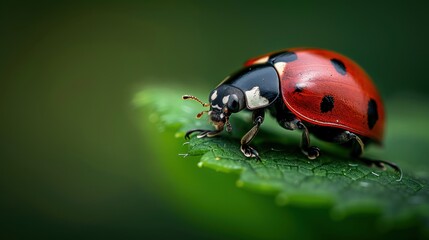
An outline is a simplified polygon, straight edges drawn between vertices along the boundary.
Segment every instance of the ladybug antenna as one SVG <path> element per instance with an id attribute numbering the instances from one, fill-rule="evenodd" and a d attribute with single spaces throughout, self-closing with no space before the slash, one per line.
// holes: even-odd
<path id="1" fill-rule="evenodd" d="M 210 111 L 206 110 L 204 111 L 203 111 L 197 114 L 196 117 L 198 119 L 199 119 L 204 115 L 202 114 L 207 113 Z"/>
<path id="2" fill-rule="evenodd" d="M 189 99 L 194 100 L 198 102 L 204 106 L 202 107 L 208 107 L 211 105 L 206 103 L 205 103 L 200 100 L 196 97 L 191 95 L 183 95 L 182 98 L 183 100 L 187 100 Z M 202 112 L 197 115 L 197 118 L 201 117 L 204 112 L 207 112 L 205 111 Z"/>

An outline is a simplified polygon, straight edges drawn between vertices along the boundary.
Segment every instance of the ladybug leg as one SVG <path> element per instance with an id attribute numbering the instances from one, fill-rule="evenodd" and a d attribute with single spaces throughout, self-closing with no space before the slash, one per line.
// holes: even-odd
<path id="1" fill-rule="evenodd" d="M 199 135 L 198 133 L 197 138 L 209 137 L 213 137 L 221 133 L 223 131 L 221 130 L 210 130 L 198 129 L 195 129 L 187 131 L 185 135 L 185 139 L 190 139 L 190 135 L 196 132 L 199 132 Z"/>
<path id="2" fill-rule="evenodd" d="M 241 145 L 240 149 L 244 156 L 249 157 L 255 158 L 260 161 L 261 160 L 257 151 L 248 144 L 254 139 L 254 138 L 258 132 L 261 124 L 262 124 L 264 120 L 265 110 L 263 109 L 258 109 L 260 110 L 255 110 L 252 117 L 254 126 L 241 138 Z"/>
<path id="3" fill-rule="evenodd" d="M 400 167 L 394 163 L 387 161 L 370 159 L 361 157 L 362 154 L 364 150 L 364 144 L 360 137 L 355 134 L 348 131 L 345 131 L 340 134 L 333 139 L 338 143 L 344 143 L 349 141 L 353 141 L 351 156 L 358 159 L 358 160 L 371 167 L 371 166 L 375 166 L 384 170 L 386 169 L 384 165 L 385 164 L 389 166 L 395 170 L 396 171 L 400 173 L 400 177 L 398 180 L 399 182 L 402 178 L 402 171 Z"/>
<path id="4" fill-rule="evenodd" d="M 310 146 L 310 139 L 309 132 L 307 128 L 301 121 L 297 120 L 296 119 L 296 124 L 297 128 L 303 130 L 301 142 L 300 147 L 301 147 L 301 151 L 310 159 L 316 159 L 320 154 L 320 150 L 318 147 L 314 146 Z"/>
<path id="5" fill-rule="evenodd" d="M 352 143 L 352 149 L 350 153 L 351 156 L 355 158 L 359 158 L 362 154 L 364 150 L 364 144 L 360 137 L 355 134 L 348 131 L 344 131 L 333 137 L 333 141 L 340 144 L 345 143 L 350 141 L 354 141 Z"/>

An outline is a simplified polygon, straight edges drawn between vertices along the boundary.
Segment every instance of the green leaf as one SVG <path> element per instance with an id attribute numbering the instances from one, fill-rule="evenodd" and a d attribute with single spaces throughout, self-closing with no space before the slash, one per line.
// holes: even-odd
<path id="1" fill-rule="evenodd" d="M 370 213 L 378 216 L 381 223 L 388 225 L 403 221 L 417 221 L 417 225 L 427 226 L 429 222 L 429 177 L 426 160 L 426 147 L 429 143 L 429 135 L 424 125 L 429 113 L 417 100 L 412 102 L 413 109 L 403 107 L 410 106 L 401 99 L 392 101 L 388 105 L 389 121 L 388 136 L 385 143 L 385 150 L 369 147 L 366 156 L 392 161 L 404 167 L 404 177 L 398 182 L 399 175 L 391 169 L 383 170 L 368 167 L 347 157 L 346 152 L 333 144 L 311 139 L 312 143 L 322 148 L 322 155 L 316 160 L 309 160 L 298 150 L 299 133 L 281 129 L 272 119 L 264 122 L 261 131 L 252 143 L 259 151 L 262 162 L 245 158 L 239 150 L 239 138 L 251 127 L 249 114 L 236 114 L 232 120 L 233 134 L 226 133 L 219 137 L 199 139 L 193 136 L 189 142 L 189 155 L 202 156 L 198 166 L 212 169 L 221 172 L 238 174 L 237 187 L 274 196 L 276 204 L 306 207 L 330 207 L 332 219 L 341 219 L 358 214 Z M 199 103 L 181 101 L 181 96 L 184 92 L 160 88 L 151 88 L 138 93 L 133 101 L 136 107 L 150 107 L 149 120 L 162 131 L 169 129 L 176 131 L 175 137 L 182 138 L 186 130 L 197 128 L 212 129 L 207 120 L 195 119 L 194 115 L 203 110 Z M 404 129 L 404 122 L 415 128 Z M 416 142 L 416 136 L 419 144 L 410 145 Z"/>
<path id="2" fill-rule="evenodd" d="M 200 165 L 220 171 L 241 173 L 236 186 L 244 187 L 261 192 L 269 192 L 276 195 L 276 202 L 281 205 L 290 204 L 295 204 L 308 206 L 326 204 L 333 206 L 332 215 L 337 218 L 341 218 L 356 211 L 376 211 L 382 213 L 385 218 L 392 218 L 403 217 L 412 212 L 424 213 L 427 217 L 428 209 L 429 193 L 426 179 L 416 179 L 407 174 L 398 182 L 398 174 L 391 171 L 384 171 L 368 167 L 352 160 L 327 153 L 316 160 L 308 160 L 295 148 L 280 150 L 271 150 L 270 145 L 277 149 L 283 146 L 274 143 L 270 144 L 259 145 L 259 149 L 266 149 L 260 153 L 262 162 L 246 159 L 239 150 L 239 145 L 237 139 L 223 138 L 203 139 L 191 138 L 189 154 L 202 155 Z"/>

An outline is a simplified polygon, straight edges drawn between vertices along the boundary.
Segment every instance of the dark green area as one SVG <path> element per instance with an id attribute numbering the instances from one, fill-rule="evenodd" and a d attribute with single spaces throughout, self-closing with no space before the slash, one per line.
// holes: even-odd
<path id="1" fill-rule="evenodd" d="M 291 236 L 313 237 L 312 226 L 322 230 L 326 220 L 321 213 L 302 208 L 287 211 L 274 205 L 272 196 L 261 196 L 233 186 L 237 175 L 220 174 L 208 169 L 195 167 L 198 160 L 176 158 L 182 140 L 166 129 L 160 136 L 154 124 L 146 119 L 158 120 L 149 110 L 137 111 L 131 103 L 135 93 L 154 83 L 167 88 L 181 87 L 181 94 L 196 94 L 202 98 L 229 73 L 238 69 L 247 58 L 270 51 L 297 46 L 308 46 L 332 49 L 347 55 L 362 65 L 374 79 L 387 105 L 388 127 L 385 151 L 373 149 L 372 154 L 400 163 L 404 170 L 418 177 L 427 177 L 428 165 L 421 162 L 427 155 L 427 107 L 429 83 L 425 70 L 429 51 L 426 45 L 428 41 L 427 2 L 397 2 L 247 1 L 3 1 L 0 7 L 0 161 L 0 207 L 0 239 L 56 238 L 114 238 L 149 237 L 235 238 L 242 237 L 266 238 L 270 229 L 273 237 L 282 235 L 281 229 L 290 230 Z M 192 111 L 176 114 L 182 121 L 191 121 L 196 113 Z M 257 231 L 261 221 L 273 226 L 266 231 Z M 355 219 L 363 229 L 372 222 Z M 401 146 L 395 151 L 390 151 L 389 146 Z M 238 211 L 249 214 L 245 220 Z M 328 236 L 328 228 L 319 236 Z M 285 214 L 292 217 L 280 221 Z M 184 153 L 188 150 L 184 146 L 180 152 Z M 351 233 L 344 227 L 344 234 Z M 208 179 L 200 183 L 196 179 Z"/>

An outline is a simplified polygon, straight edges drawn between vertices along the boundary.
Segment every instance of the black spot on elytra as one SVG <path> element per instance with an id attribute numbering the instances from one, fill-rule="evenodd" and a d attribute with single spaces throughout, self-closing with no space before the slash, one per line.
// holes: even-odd
<path id="1" fill-rule="evenodd" d="M 337 59 L 331 59 L 331 62 L 335 68 L 337 72 L 341 74 L 341 75 L 345 75 L 347 73 L 346 71 L 346 67 L 343 62 Z"/>
<path id="2" fill-rule="evenodd" d="M 333 96 L 327 95 L 325 95 L 322 100 L 320 106 L 322 114 L 332 110 L 334 107 L 334 100 Z"/>
<path id="3" fill-rule="evenodd" d="M 276 55 L 272 56 L 272 62 L 290 62 L 294 61 L 298 59 L 296 54 L 295 52 L 285 51 L 287 52 L 283 52 Z"/>
<path id="4" fill-rule="evenodd" d="M 367 111 L 368 125 L 369 129 L 372 129 L 376 123 L 378 119 L 377 103 L 376 102 L 374 99 L 370 99 L 370 100 L 368 103 L 368 113 Z"/>

